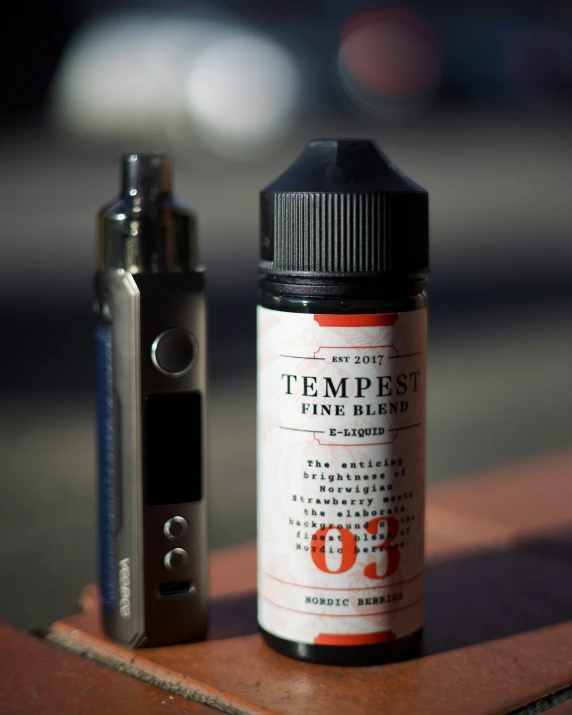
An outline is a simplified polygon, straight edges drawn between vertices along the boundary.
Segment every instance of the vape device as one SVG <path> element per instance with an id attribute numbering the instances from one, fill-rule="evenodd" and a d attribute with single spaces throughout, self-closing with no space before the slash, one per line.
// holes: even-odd
<path id="1" fill-rule="evenodd" d="M 130 154 L 122 158 L 123 183 L 120 197 L 103 207 L 98 216 L 98 265 L 95 288 L 99 480 L 100 582 L 104 629 L 113 639 L 133 647 L 170 645 L 202 638 L 207 628 L 207 519 L 205 494 L 206 370 L 206 330 L 204 272 L 197 264 L 196 217 L 171 196 L 169 157 L 158 154 Z"/>

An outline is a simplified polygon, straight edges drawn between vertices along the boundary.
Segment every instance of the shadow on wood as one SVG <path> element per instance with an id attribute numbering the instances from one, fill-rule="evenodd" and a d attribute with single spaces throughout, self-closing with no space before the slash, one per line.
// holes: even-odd
<path id="1" fill-rule="evenodd" d="M 256 592 L 234 596 L 229 596 L 212 599 L 210 611 L 210 625 L 207 640 L 221 640 L 236 637 L 258 634 Z"/>
<path id="2" fill-rule="evenodd" d="M 510 548 L 499 547 L 494 549 L 481 550 L 429 563 L 427 569 L 427 597 L 424 654 L 432 654 L 486 642 L 566 621 L 572 619 L 572 530 L 565 530 L 515 542 Z"/>

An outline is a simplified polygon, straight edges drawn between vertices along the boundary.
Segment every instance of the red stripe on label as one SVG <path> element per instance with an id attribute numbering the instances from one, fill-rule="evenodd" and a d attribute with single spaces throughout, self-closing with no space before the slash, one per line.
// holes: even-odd
<path id="1" fill-rule="evenodd" d="M 321 314 L 314 314 L 314 320 L 322 327 L 376 327 L 391 326 L 395 324 L 399 317 L 398 313 L 387 313 L 383 314 L 365 314 L 343 315 Z"/>
<path id="2" fill-rule="evenodd" d="M 327 634 L 321 633 L 314 639 L 314 643 L 320 645 L 335 645 L 342 646 L 361 645 L 374 644 L 396 640 L 396 635 L 391 629 L 377 632 L 365 634 L 353 635 Z"/>

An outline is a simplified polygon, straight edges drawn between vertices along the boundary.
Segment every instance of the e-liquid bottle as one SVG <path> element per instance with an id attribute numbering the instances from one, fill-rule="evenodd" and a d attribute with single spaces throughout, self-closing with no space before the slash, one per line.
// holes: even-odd
<path id="1" fill-rule="evenodd" d="M 258 316 L 258 617 L 264 640 L 279 653 L 295 658 L 322 664 L 363 665 L 392 661 L 411 655 L 420 643 L 423 623 L 424 567 L 426 324 L 425 274 L 428 269 L 428 194 L 396 168 L 370 140 L 320 140 L 311 142 L 289 169 L 261 193 L 260 290 Z"/>

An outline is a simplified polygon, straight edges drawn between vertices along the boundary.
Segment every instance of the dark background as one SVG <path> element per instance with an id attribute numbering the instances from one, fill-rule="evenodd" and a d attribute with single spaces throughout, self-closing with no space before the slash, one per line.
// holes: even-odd
<path id="1" fill-rule="evenodd" d="M 108 3 L 95 1 L 8 5 L 3 15 L 0 180 L 2 235 L 0 243 L 0 453 L 2 468 L 0 492 L 0 617 L 23 627 L 42 626 L 73 610 L 80 587 L 95 578 L 95 529 L 91 283 L 94 261 L 95 210 L 118 191 L 118 155 L 127 151 L 164 150 L 174 156 L 176 194 L 199 212 L 202 253 L 209 274 L 211 394 L 211 546 L 215 548 L 255 537 L 255 446 L 254 425 L 257 192 L 289 164 L 310 138 L 321 136 L 373 137 L 402 169 L 430 191 L 432 250 L 430 307 L 429 481 L 460 477 L 493 464 L 571 445 L 571 194 L 572 4 L 565 2 L 365 3 L 348 0 Z"/>

